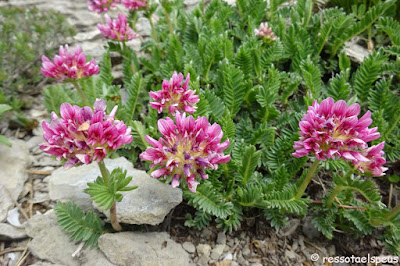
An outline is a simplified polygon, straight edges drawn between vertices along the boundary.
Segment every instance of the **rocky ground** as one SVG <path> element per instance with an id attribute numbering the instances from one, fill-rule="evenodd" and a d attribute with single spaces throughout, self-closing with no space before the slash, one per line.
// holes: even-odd
<path id="1" fill-rule="evenodd" d="M 95 164 L 67 170 L 59 167 L 59 163 L 39 150 L 38 144 L 43 141 L 41 128 L 39 127 L 30 132 L 9 129 L 8 124 L 4 122 L 0 126 L 0 132 L 12 140 L 12 148 L 0 146 L 0 265 L 220 265 L 322 265 L 322 259 L 314 263 L 310 259 L 312 254 L 323 256 L 354 255 L 363 256 L 367 253 L 380 256 L 383 244 L 372 237 L 356 240 L 337 231 L 336 241 L 328 241 L 320 235 L 308 218 L 301 220 L 293 218 L 287 226 L 278 231 L 270 227 L 261 214 L 256 212 L 246 213 L 242 228 L 236 232 L 226 234 L 219 231 L 213 223 L 206 229 L 199 231 L 184 226 L 185 214 L 194 211 L 191 207 L 182 202 L 182 192 L 151 178 L 143 171 L 136 170 L 129 161 L 123 158 L 105 161 L 108 167 L 122 166 L 128 170 L 128 174 L 134 176 L 133 184 L 141 188 L 126 194 L 123 201 L 118 204 L 119 220 L 124 223 L 125 232 L 102 235 L 99 241 L 99 249 L 80 249 L 80 244 L 71 242 L 68 237 L 57 225 L 57 219 L 52 208 L 57 200 L 73 200 L 86 210 L 90 209 L 107 216 L 102 210 L 91 205 L 87 195 L 82 192 L 86 183 L 94 179 L 99 173 Z M 65 14 L 71 24 L 76 25 L 78 34 L 69 43 L 81 46 L 86 54 L 90 55 L 99 61 L 104 50 L 104 42 L 95 26 L 103 20 L 103 16 L 87 11 L 87 1 L 73 0 L 11 0 L 0 2 L 0 5 L 35 5 L 43 9 L 55 9 Z M 38 96 L 33 99 L 32 109 L 26 112 L 26 117 L 40 121 L 48 119 L 48 114 L 43 105 L 43 99 Z M 137 27 L 140 34 L 145 38 L 150 34 L 150 26 L 146 19 L 140 18 Z M 185 0 L 186 8 L 193 8 L 200 0 Z M 128 43 L 136 50 L 140 50 L 140 39 Z"/>

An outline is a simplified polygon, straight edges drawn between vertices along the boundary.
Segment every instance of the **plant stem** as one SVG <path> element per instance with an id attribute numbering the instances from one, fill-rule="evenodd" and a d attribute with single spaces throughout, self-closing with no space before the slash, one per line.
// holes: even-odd
<path id="1" fill-rule="evenodd" d="M 114 201 L 114 202 L 110 209 L 110 216 L 112 227 L 117 231 L 121 231 L 122 229 L 122 228 L 118 221 L 117 214 L 116 205 L 116 201 Z"/>
<path id="2" fill-rule="evenodd" d="M 385 140 L 386 141 L 388 136 L 393 130 L 395 128 L 397 124 L 400 120 L 400 116 L 398 113 L 396 120 L 392 123 L 390 128 L 385 132 L 383 136 L 383 140 Z"/>
<path id="3" fill-rule="evenodd" d="M 332 192 L 330 196 L 327 201 L 327 206 L 330 207 L 331 207 L 336 196 L 337 195 L 343 190 L 346 188 L 342 186 L 337 186 Z"/>
<path id="4" fill-rule="evenodd" d="M 385 215 L 385 219 L 387 220 L 391 219 L 394 215 L 398 214 L 398 213 L 400 210 L 400 204 L 397 204 L 390 212 Z"/>
<path id="5" fill-rule="evenodd" d="M 332 192 L 330 196 L 327 201 L 327 206 L 330 207 L 332 206 L 333 202 L 333 201 L 339 193 L 343 190 L 347 188 L 346 186 L 337 186 Z M 343 178 L 347 180 L 353 173 L 353 171 L 354 170 L 350 169 Z"/>
<path id="6" fill-rule="evenodd" d="M 104 160 L 100 160 L 102 161 L 98 162 L 98 165 L 100 169 L 101 174 L 103 178 L 105 184 L 108 185 L 110 176 L 110 174 L 104 163 Z"/>
<path id="7" fill-rule="evenodd" d="M 172 35 L 173 33 L 173 28 L 171 20 L 168 12 L 166 8 L 164 8 L 165 15 L 168 25 L 170 34 Z"/>
<path id="8" fill-rule="evenodd" d="M 122 229 L 118 221 L 116 210 L 116 202 L 115 199 L 110 209 L 110 218 L 112 226 L 116 231 L 121 231 Z M 101 160 L 98 164 L 101 174 L 103 178 L 104 183 L 108 186 L 110 177 L 110 173 L 106 167 L 104 161 L 105 160 Z"/>
<path id="9" fill-rule="evenodd" d="M 297 199 L 301 198 L 308 185 L 312 179 L 315 174 L 319 164 L 320 160 L 316 159 L 312 165 L 309 169 L 309 170 L 306 177 L 303 182 L 299 188 L 297 193 L 295 197 Z"/>
<path id="10" fill-rule="evenodd" d="M 90 106 L 89 102 L 84 94 L 77 81 L 71 81 L 71 82 L 74 86 L 78 92 L 84 104 L 84 105 L 89 106 Z"/>
<path id="11" fill-rule="evenodd" d="M 158 40 L 155 29 L 153 23 L 151 16 L 149 16 L 148 19 L 151 26 L 152 32 L 154 39 L 158 46 Z"/>

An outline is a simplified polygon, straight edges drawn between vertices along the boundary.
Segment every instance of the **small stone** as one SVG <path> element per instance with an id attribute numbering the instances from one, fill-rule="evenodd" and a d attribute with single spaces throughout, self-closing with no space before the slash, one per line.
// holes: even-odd
<path id="1" fill-rule="evenodd" d="M 222 254 L 224 250 L 225 246 L 225 244 L 217 244 L 213 249 L 211 253 L 211 258 L 215 260 L 218 260 Z"/>
<path id="2" fill-rule="evenodd" d="M 18 228 L 8 224 L 4 223 L 0 223 L 0 240 L 14 240 L 26 238 L 27 235 L 26 234 L 24 229 L 22 228 Z"/>
<path id="3" fill-rule="evenodd" d="M 201 255 L 198 260 L 196 264 L 197 265 L 201 266 L 205 265 L 209 265 L 209 257 L 204 255 Z"/>
<path id="4" fill-rule="evenodd" d="M 257 262 L 255 263 L 249 264 L 252 266 L 263 266 L 261 263 Z"/>
<path id="5" fill-rule="evenodd" d="M 233 260 L 233 256 L 231 252 L 228 253 L 224 256 L 223 260 Z"/>
<path id="6" fill-rule="evenodd" d="M 14 203 L 5 189 L 3 185 L 0 184 L 0 222 L 4 222 L 7 218 L 8 212 L 14 207 Z"/>
<path id="7" fill-rule="evenodd" d="M 231 266 L 239 266 L 239 265 L 236 261 L 232 261 L 231 264 Z"/>
<path id="8" fill-rule="evenodd" d="M 119 265 L 180 265 L 185 266 L 191 263 L 188 253 L 184 250 L 180 244 L 171 239 L 167 233 L 163 232 L 150 232 L 146 233 L 138 232 L 122 232 L 110 234 L 112 233 L 103 234 L 99 239 L 99 248 L 112 263 Z"/>
<path id="9" fill-rule="evenodd" d="M 146 36 L 150 36 L 151 28 L 151 26 L 147 18 L 141 17 L 137 20 L 136 25 L 136 27 L 137 31 L 140 35 L 144 37 Z"/>
<path id="10" fill-rule="evenodd" d="M 204 228 L 201 234 L 201 238 L 207 239 L 208 237 L 212 236 L 212 232 L 209 228 L 205 228 L 205 230 Z"/>
<path id="11" fill-rule="evenodd" d="M 303 221 L 303 223 L 302 230 L 305 236 L 310 239 L 315 239 L 320 237 L 321 235 L 321 234 L 318 230 L 314 225 L 311 220 L 311 217 L 306 217 Z"/>
<path id="12" fill-rule="evenodd" d="M 216 264 L 214 265 L 219 266 L 230 266 L 232 265 L 232 261 L 230 260 L 221 260 L 223 261 L 216 262 Z"/>
<path id="13" fill-rule="evenodd" d="M 198 252 L 199 256 L 203 255 L 207 257 L 209 257 L 210 256 L 211 246 L 207 244 L 199 244 L 196 249 L 197 249 L 197 254 Z"/>
<path id="14" fill-rule="evenodd" d="M 7 189 L 11 196 L 14 200 L 18 200 L 19 196 L 23 189 L 24 185 L 28 178 L 28 175 L 26 171 L 27 167 L 31 164 L 30 159 L 29 150 L 25 142 L 21 140 L 10 140 L 12 147 L 9 147 L 4 145 L 0 145 L 0 167 L 1 171 L 0 180 L 0 185 L 2 185 Z"/>
<path id="15" fill-rule="evenodd" d="M 284 236 L 288 236 L 294 233 L 299 225 L 300 224 L 300 220 L 298 219 L 291 219 L 285 226 L 281 228 L 281 235 Z"/>
<path id="16" fill-rule="evenodd" d="M 290 259 L 295 259 L 296 257 L 296 253 L 292 251 L 288 250 L 285 250 L 285 256 L 289 258 Z"/>
<path id="17" fill-rule="evenodd" d="M 245 245 L 243 249 L 242 250 L 242 255 L 245 257 L 249 256 L 251 253 L 251 251 L 248 246 L 249 245 Z"/>
<path id="18" fill-rule="evenodd" d="M 34 136 L 27 141 L 26 143 L 29 150 L 33 150 L 35 148 L 40 146 L 38 145 L 44 142 L 43 134 L 42 136 Z"/>
<path id="19" fill-rule="evenodd" d="M 196 249 L 193 243 L 189 242 L 184 242 L 182 245 L 182 246 L 186 251 L 190 253 L 194 253 L 196 250 Z"/>
<path id="20" fill-rule="evenodd" d="M 217 244 L 221 244 L 226 245 L 226 236 L 224 232 L 219 232 L 217 236 Z"/>

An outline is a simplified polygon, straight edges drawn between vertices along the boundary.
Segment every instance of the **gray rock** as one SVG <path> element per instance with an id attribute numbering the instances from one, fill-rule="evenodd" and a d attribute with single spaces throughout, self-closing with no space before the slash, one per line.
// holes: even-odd
<path id="1" fill-rule="evenodd" d="M 3 185 L 0 184 L 0 222 L 4 222 L 6 219 L 9 211 L 14 207 L 14 203 L 5 189 Z"/>
<path id="2" fill-rule="evenodd" d="M 29 150 L 33 150 L 31 149 L 38 147 L 39 145 L 40 144 L 44 142 L 44 140 L 43 135 L 41 136 L 34 136 L 28 140 L 26 144 L 27 144 Z"/>
<path id="3" fill-rule="evenodd" d="M 184 242 L 182 245 L 182 246 L 186 251 L 190 253 L 194 253 L 196 250 L 196 249 L 193 243 L 189 242 Z"/>
<path id="4" fill-rule="evenodd" d="M 180 265 L 185 266 L 191 263 L 188 253 L 184 250 L 180 244 L 172 240 L 166 232 L 152 232 L 148 233 L 134 232 L 120 232 L 122 233 L 106 234 L 102 235 L 99 239 L 99 248 L 106 256 L 110 261 L 118 265 L 139 265 L 143 266 L 160 265 Z"/>
<path id="5" fill-rule="evenodd" d="M 218 260 L 221 256 L 224 250 L 225 246 L 225 244 L 217 244 L 212 250 L 211 255 L 211 259 L 216 260 Z"/>
<path id="6" fill-rule="evenodd" d="M 112 265 L 98 249 L 83 249 L 78 256 L 74 257 L 71 256 L 77 249 L 79 245 L 74 243 L 69 239 L 68 235 L 61 230 L 57 223 L 57 219 L 55 211 L 51 210 L 43 215 L 35 215 L 27 222 L 25 230 L 28 235 L 33 238 L 29 243 L 28 246 L 34 256 L 52 263 L 58 264 L 75 266 L 76 265 L 88 265 L 92 266 L 101 265 L 110 266 Z"/>
<path id="7" fill-rule="evenodd" d="M 226 236 L 224 232 L 219 232 L 217 236 L 217 244 L 221 244 L 225 245 L 227 240 L 226 241 Z"/>
<path id="8" fill-rule="evenodd" d="M 0 145 L 0 167 L 1 171 L 0 180 L 0 184 L 2 185 L 10 192 L 11 196 L 14 200 L 18 200 L 19 195 L 23 189 L 24 184 L 28 178 L 28 174 L 26 172 L 27 167 L 30 165 L 30 160 L 29 151 L 27 146 L 25 142 L 20 140 L 10 140 L 12 147 L 4 146 L 6 145 Z"/>
<path id="9" fill-rule="evenodd" d="M 144 37 L 146 36 L 150 36 L 151 30 L 151 26 L 148 19 L 143 17 L 139 17 L 141 18 L 138 18 L 136 25 L 137 32 L 142 36 Z"/>
<path id="10" fill-rule="evenodd" d="M 251 250 L 249 249 L 248 245 L 245 245 L 243 249 L 242 250 L 242 255 L 245 256 L 245 257 L 250 255 L 251 254 Z"/>
<path id="11" fill-rule="evenodd" d="M 285 251 L 285 256 L 289 258 L 290 259 L 295 259 L 296 257 L 296 253 L 294 251 L 286 250 Z"/>
<path id="12" fill-rule="evenodd" d="M 26 234 L 24 229 L 15 227 L 6 223 L 0 223 L 0 240 L 14 240 L 26 238 L 27 235 Z"/>
<path id="13" fill-rule="evenodd" d="M 204 255 L 201 255 L 198 260 L 196 264 L 197 265 L 202 266 L 209 265 L 209 257 Z"/>
<path id="14" fill-rule="evenodd" d="M 169 185 L 161 182 L 154 178 L 152 178 L 145 172 L 134 169 L 132 163 L 123 157 L 115 159 L 106 159 L 105 164 L 110 171 L 118 167 L 128 170 L 126 175 L 134 177 L 129 185 L 137 185 L 138 189 L 127 192 L 122 192 L 124 196 L 123 200 L 117 204 L 117 214 L 118 218 L 121 223 L 137 224 L 147 224 L 156 225 L 162 222 L 169 211 L 182 201 L 182 191 L 177 188 L 173 188 Z M 72 200 L 82 208 L 87 210 L 95 208 L 88 194 L 84 193 L 84 189 L 87 188 L 87 183 L 95 180 L 100 173 L 97 163 L 93 163 L 89 165 L 85 165 L 66 170 L 62 168 L 55 170 L 49 178 L 49 195 L 52 200 L 59 200 L 63 201 Z M 105 215 L 109 218 L 109 211 L 105 211 Z M 96 208 L 101 211 L 101 208 Z"/>
<path id="15" fill-rule="evenodd" d="M 288 236 L 295 232 L 300 223 L 300 220 L 298 219 L 292 219 L 282 228 L 281 229 L 281 235 L 284 236 Z"/>
<path id="16" fill-rule="evenodd" d="M 310 239 L 318 238 L 322 235 L 321 234 L 318 230 L 314 225 L 311 220 L 312 220 L 311 217 L 306 217 L 303 221 L 302 230 L 305 236 Z"/>
<path id="17" fill-rule="evenodd" d="M 211 250 L 211 246 L 207 244 L 199 244 L 197 247 L 197 252 L 199 256 L 203 255 L 207 257 L 211 256 L 210 255 Z"/>

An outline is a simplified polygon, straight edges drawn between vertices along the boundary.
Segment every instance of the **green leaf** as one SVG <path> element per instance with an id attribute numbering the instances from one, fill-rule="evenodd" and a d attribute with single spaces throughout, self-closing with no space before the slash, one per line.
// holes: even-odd
<path id="1" fill-rule="evenodd" d="M 261 152 L 262 151 L 256 151 L 256 150 L 255 146 L 251 145 L 245 148 L 242 157 L 242 164 L 240 168 L 239 167 L 239 172 L 241 176 L 241 180 L 243 187 L 247 184 L 251 177 L 254 172 L 255 168 L 256 168 L 260 158 Z"/>
<path id="2" fill-rule="evenodd" d="M 12 146 L 11 142 L 5 137 L 6 136 L 0 135 L 0 144 L 6 145 L 6 146 L 10 147 Z"/>
<path id="3" fill-rule="evenodd" d="M 318 99 L 321 93 L 322 87 L 321 73 L 320 72 L 317 66 L 312 62 L 310 58 L 307 58 L 307 60 L 303 61 L 300 66 L 303 76 L 305 84 L 306 89 L 310 90 L 314 99 Z"/>
<path id="4" fill-rule="evenodd" d="M 12 110 L 12 107 L 10 105 L 4 104 L 0 104 L 0 116 L 4 114 L 6 112 Z"/>
<path id="5" fill-rule="evenodd" d="M 117 191 L 129 191 L 137 188 L 137 186 L 128 187 L 128 185 L 132 179 L 132 177 L 126 177 L 127 171 L 120 168 L 115 168 L 111 173 L 109 178 L 108 183 L 105 183 L 103 178 L 99 176 L 93 183 L 88 183 L 88 188 L 84 190 L 97 204 L 107 210 L 110 208 L 115 201 L 121 201 L 123 196 Z"/>
<path id="6" fill-rule="evenodd" d="M 347 210 L 343 211 L 343 216 L 354 224 L 356 228 L 364 234 L 371 234 L 374 228 L 369 222 L 368 217 L 363 213 L 357 210 Z"/>
<path id="7" fill-rule="evenodd" d="M 110 53 L 108 51 L 103 54 L 103 59 L 100 65 L 100 78 L 103 82 L 105 84 L 111 86 L 112 84 L 113 79 L 114 79 L 112 75 L 112 69 Z"/>
<path id="8" fill-rule="evenodd" d="M 79 242 L 84 241 L 85 243 L 84 247 L 97 247 L 97 243 L 100 236 L 105 232 L 102 220 L 91 211 L 90 211 L 85 214 L 77 205 L 70 201 L 64 204 L 58 201 L 56 206 L 54 208 L 57 214 L 59 226 L 66 232 L 71 234 L 70 237 L 72 241 Z"/>
<path id="9" fill-rule="evenodd" d="M 373 84 L 378 78 L 381 73 L 382 65 L 387 61 L 387 56 L 383 54 L 383 53 L 380 49 L 378 52 L 374 51 L 366 58 L 357 70 L 354 75 L 353 88 L 356 93 L 358 98 L 362 101 L 366 101 L 368 96 L 369 91 L 373 88 Z"/>
<path id="10" fill-rule="evenodd" d="M 123 120 L 125 121 L 129 121 L 133 119 L 137 104 L 138 104 L 139 95 L 142 90 L 144 86 L 144 81 L 140 73 L 136 73 L 131 79 L 128 84 L 125 84 L 128 95 L 128 98 L 126 103 L 124 106 L 124 113 Z"/>
<path id="11" fill-rule="evenodd" d="M 145 140 L 145 136 L 149 133 L 148 132 L 145 126 L 141 122 L 137 121 L 132 121 L 129 125 L 131 126 L 132 130 L 133 141 L 132 142 L 134 146 L 138 147 L 143 151 L 149 146 L 148 142 Z"/>
<path id="12" fill-rule="evenodd" d="M 197 185 L 196 193 L 192 193 L 187 191 L 188 190 L 184 191 L 184 195 L 189 199 L 189 204 L 200 210 L 216 216 L 220 218 L 224 218 L 231 214 L 233 205 L 229 202 L 220 194 L 216 190 L 209 182 Z"/>

